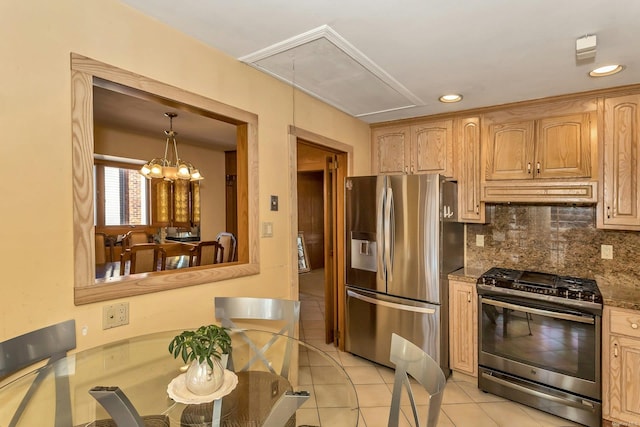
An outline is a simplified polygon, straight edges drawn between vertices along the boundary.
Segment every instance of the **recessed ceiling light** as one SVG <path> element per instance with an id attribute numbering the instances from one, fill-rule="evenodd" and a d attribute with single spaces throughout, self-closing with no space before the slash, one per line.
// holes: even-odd
<path id="1" fill-rule="evenodd" d="M 590 72 L 589 73 L 590 76 L 595 77 L 599 77 L 612 75 L 617 73 L 623 70 L 624 66 L 616 64 L 614 65 L 609 65 L 600 67 L 595 69 Z"/>
<path id="2" fill-rule="evenodd" d="M 462 100 L 462 95 L 456 94 L 447 94 L 439 97 L 439 101 L 445 103 L 453 103 L 458 102 Z"/>

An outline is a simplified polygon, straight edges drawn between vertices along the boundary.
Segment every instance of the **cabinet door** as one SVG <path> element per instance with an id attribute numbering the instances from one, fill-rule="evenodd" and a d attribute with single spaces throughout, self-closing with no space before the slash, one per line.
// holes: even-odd
<path id="1" fill-rule="evenodd" d="M 640 173 L 639 153 L 640 147 L 640 94 L 606 99 L 604 105 L 604 127 L 602 171 L 603 202 L 600 207 L 599 217 L 603 219 L 598 223 L 604 228 L 612 228 L 636 230 L 640 230 L 640 199 L 639 195 Z"/>
<path id="2" fill-rule="evenodd" d="M 534 157 L 534 177 L 539 178 L 582 178 L 591 176 L 591 122 L 595 123 L 595 112 L 542 119 L 537 121 L 536 144 L 536 151 Z"/>
<path id="3" fill-rule="evenodd" d="M 523 122 L 499 123 L 492 123 L 488 127 L 486 150 L 486 180 L 533 179 L 534 135 L 534 121 L 521 121 Z"/>
<path id="4" fill-rule="evenodd" d="M 391 128 L 375 128 L 372 134 L 373 139 L 372 154 L 372 168 L 373 174 L 398 174 L 409 173 L 408 167 L 410 158 L 410 127 L 395 127 Z"/>
<path id="5" fill-rule="evenodd" d="M 151 226 L 156 227 L 161 227 L 170 226 L 172 218 L 171 211 L 171 183 L 160 178 L 153 178 L 151 181 L 151 209 L 152 217 Z"/>
<path id="6" fill-rule="evenodd" d="M 411 127 L 411 173 L 419 174 L 424 173 L 439 173 L 449 177 L 453 177 L 453 125 L 452 120 L 444 120 L 446 121 L 431 122 L 419 125 L 415 125 Z"/>
<path id="7" fill-rule="evenodd" d="M 456 120 L 456 141 L 458 165 L 457 167 L 458 179 L 458 199 L 459 219 L 464 222 L 478 222 L 483 223 L 485 220 L 485 213 L 484 202 L 480 202 L 481 190 L 480 184 L 481 180 L 480 134 L 479 117 L 467 118 Z"/>
<path id="8" fill-rule="evenodd" d="M 477 377 L 477 296 L 474 284 L 462 282 L 450 281 L 449 285 L 450 293 L 450 327 L 449 331 L 450 353 L 450 360 L 451 368 Z"/>
<path id="9" fill-rule="evenodd" d="M 638 423 L 640 418 L 640 367 L 640 339 L 611 335 L 609 343 L 610 354 L 606 355 L 609 359 L 609 371 L 602 374 L 609 375 L 609 381 L 608 394 L 605 390 L 605 400 L 608 398 L 608 403 L 605 401 L 609 410 L 608 415 L 614 419 L 629 423 Z"/>

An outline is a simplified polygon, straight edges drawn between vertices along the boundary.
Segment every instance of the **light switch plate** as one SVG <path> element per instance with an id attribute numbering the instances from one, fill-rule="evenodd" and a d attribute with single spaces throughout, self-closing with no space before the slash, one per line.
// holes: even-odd
<path id="1" fill-rule="evenodd" d="M 484 235 L 476 235 L 476 246 L 480 247 L 484 247 Z"/>
<path id="2" fill-rule="evenodd" d="M 273 235 L 273 223 L 271 222 L 263 222 L 262 225 L 262 237 L 272 237 Z"/>

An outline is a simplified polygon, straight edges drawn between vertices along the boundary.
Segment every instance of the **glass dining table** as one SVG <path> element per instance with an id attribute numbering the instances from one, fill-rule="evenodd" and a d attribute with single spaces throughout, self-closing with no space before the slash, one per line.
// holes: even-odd
<path id="1" fill-rule="evenodd" d="M 105 409 L 104 401 L 94 397 L 96 390 L 119 391 L 148 425 L 191 427 L 218 426 L 229 427 L 262 426 L 277 411 L 283 421 L 274 425 L 291 426 L 320 426 L 345 427 L 358 426 L 359 410 L 355 388 L 343 368 L 328 354 L 299 340 L 270 332 L 255 330 L 231 330 L 232 348 L 227 368 L 235 374 L 234 384 L 224 384 L 226 395 L 209 402 L 175 387 L 180 376 L 184 375 L 185 365 L 181 358 L 175 359 L 168 349 L 170 341 L 183 330 L 176 330 L 145 335 L 119 341 L 71 354 L 55 363 L 21 374 L 16 378 L 5 378 L 0 384 L 0 427 L 41 426 L 64 427 L 87 426 L 116 426 L 113 412 Z M 286 398 L 295 397 L 296 405 Z"/>

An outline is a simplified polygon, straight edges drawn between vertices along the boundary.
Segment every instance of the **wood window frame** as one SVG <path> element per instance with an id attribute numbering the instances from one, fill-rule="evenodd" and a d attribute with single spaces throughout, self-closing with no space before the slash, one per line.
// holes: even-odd
<path id="1" fill-rule="evenodd" d="M 163 83 L 72 53 L 71 58 L 71 87 L 72 103 L 71 120 L 72 146 L 74 281 L 74 304 L 79 305 L 168 290 L 257 274 L 260 272 L 259 257 L 258 216 L 258 142 L 257 138 L 258 120 L 257 115 Z M 93 87 L 95 77 L 195 109 L 211 118 L 234 124 L 237 128 L 238 172 L 238 211 L 247 213 L 238 217 L 238 261 L 227 265 L 218 265 L 132 275 L 105 283 L 95 283 L 95 246 L 94 242 L 93 181 L 94 126 L 93 121 Z"/>

